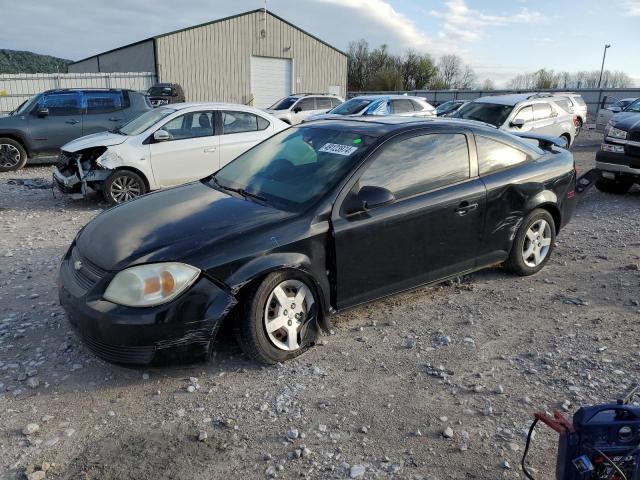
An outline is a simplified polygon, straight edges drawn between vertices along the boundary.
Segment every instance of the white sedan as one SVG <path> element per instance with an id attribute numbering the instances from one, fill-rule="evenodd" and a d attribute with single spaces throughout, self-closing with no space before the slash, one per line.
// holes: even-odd
<path id="1" fill-rule="evenodd" d="M 65 144 L 61 149 L 58 164 L 53 176 L 59 189 L 75 198 L 81 198 L 91 191 L 102 191 L 105 200 L 111 204 L 122 203 L 150 191 L 181 184 L 205 177 L 213 173 L 250 148 L 276 133 L 290 126 L 259 109 L 241 105 L 217 103 L 184 103 L 164 106 L 145 113 L 117 130 L 85 136 Z"/>

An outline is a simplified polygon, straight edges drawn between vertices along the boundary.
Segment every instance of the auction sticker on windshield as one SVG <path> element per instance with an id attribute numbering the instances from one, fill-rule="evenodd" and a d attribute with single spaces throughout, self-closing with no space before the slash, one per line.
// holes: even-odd
<path id="1" fill-rule="evenodd" d="M 353 146 L 337 144 L 327 143 L 317 151 L 341 155 L 348 156 L 355 152 L 359 148 Z"/>

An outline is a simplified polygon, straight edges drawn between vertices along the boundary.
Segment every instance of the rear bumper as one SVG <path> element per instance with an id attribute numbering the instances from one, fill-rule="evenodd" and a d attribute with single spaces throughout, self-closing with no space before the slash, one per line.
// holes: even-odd
<path id="1" fill-rule="evenodd" d="M 59 298 L 70 322 L 88 348 L 98 356 L 111 363 L 138 365 L 165 363 L 175 360 L 188 360 L 199 359 L 207 355 L 218 328 L 236 303 L 234 297 L 203 276 L 183 294 L 169 303 L 149 308 L 135 308 L 118 305 L 102 299 L 102 293 L 113 276 L 112 272 L 100 272 L 88 262 L 78 272 L 73 266 L 77 262 L 73 245 L 61 265 L 58 283 Z"/>

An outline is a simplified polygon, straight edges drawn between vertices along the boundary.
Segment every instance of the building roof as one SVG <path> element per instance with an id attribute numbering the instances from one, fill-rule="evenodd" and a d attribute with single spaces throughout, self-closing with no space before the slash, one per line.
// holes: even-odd
<path id="1" fill-rule="evenodd" d="M 115 52 L 122 49 L 145 43 L 145 42 L 154 41 L 159 38 L 175 34 L 181 32 L 198 28 L 225 21 L 239 17 L 261 12 L 265 12 L 277 19 L 294 28 L 343 55 L 347 57 L 347 54 L 341 50 L 338 49 L 327 42 L 313 35 L 270 11 L 263 8 L 260 8 L 234 15 L 206 22 L 192 26 L 160 34 L 102 52 L 94 54 L 71 63 L 71 65 L 75 64 L 103 55 Z"/>

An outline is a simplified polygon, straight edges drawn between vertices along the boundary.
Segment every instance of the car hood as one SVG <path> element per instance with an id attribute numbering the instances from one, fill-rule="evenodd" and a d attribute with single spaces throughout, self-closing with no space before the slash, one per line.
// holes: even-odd
<path id="1" fill-rule="evenodd" d="M 127 135 L 116 134 L 105 131 L 84 136 L 67 143 L 62 146 L 62 150 L 70 152 L 76 152 L 88 148 L 102 146 L 107 147 L 122 144 L 129 138 Z"/>
<path id="2" fill-rule="evenodd" d="M 612 124 L 617 128 L 627 131 L 636 130 L 640 130 L 640 113 L 632 112 L 621 112 L 614 115 L 611 120 Z"/>
<path id="3" fill-rule="evenodd" d="M 93 263 L 106 270 L 120 270 L 132 265 L 151 262 L 174 261 L 189 263 L 199 268 L 208 268 L 193 259 L 202 258 L 202 252 L 206 251 L 208 257 L 230 255 L 229 251 L 242 240 L 257 238 L 249 233 L 274 226 L 294 214 L 221 192 L 200 181 L 150 194 L 107 210 L 88 223 L 78 236 L 76 242 L 81 254 Z"/>
<path id="4" fill-rule="evenodd" d="M 347 117 L 359 116 L 358 114 L 348 115 L 333 114 L 329 113 L 325 113 L 323 114 L 319 114 L 313 115 L 307 118 L 307 121 L 316 120 L 320 120 L 339 119 Z"/>

